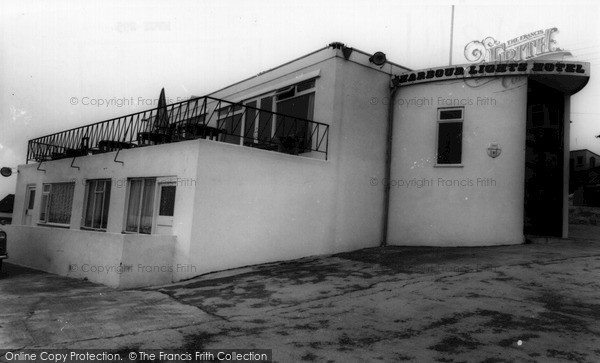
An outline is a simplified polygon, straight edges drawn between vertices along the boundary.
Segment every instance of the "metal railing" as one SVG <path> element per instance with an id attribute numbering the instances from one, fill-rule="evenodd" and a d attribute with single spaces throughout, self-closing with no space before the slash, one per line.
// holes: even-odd
<path id="1" fill-rule="evenodd" d="M 327 160 L 328 148 L 329 125 L 223 100 L 205 96 L 184 101 L 56 133 L 33 139 L 28 142 L 27 162 L 32 161 L 38 162 L 83 156 L 132 148 L 203 138 L 269 150 L 293 154 L 301 154 L 313 152 L 323 154 Z"/>

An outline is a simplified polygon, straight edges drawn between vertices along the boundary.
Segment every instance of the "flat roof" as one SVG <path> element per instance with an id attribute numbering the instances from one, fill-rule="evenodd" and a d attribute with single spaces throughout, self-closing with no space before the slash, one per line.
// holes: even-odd
<path id="1" fill-rule="evenodd" d="M 222 91 L 240 84 L 264 75 L 279 69 L 283 67 L 293 63 L 301 60 L 315 54 L 321 52 L 330 48 L 335 49 L 341 47 L 346 47 L 352 49 L 352 51 L 362 54 L 368 57 L 374 56 L 373 54 L 354 48 L 346 46 L 344 43 L 338 42 L 333 42 L 328 45 L 324 47 L 311 52 L 274 67 L 261 72 L 255 75 L 236 82 L 209 93 L 207 95 L 211 95 Z M 397 67 L 406 69 L 410 71 L 410 68 L 397 64 L 397 63 L 386 60 L 386 63 Z"/>

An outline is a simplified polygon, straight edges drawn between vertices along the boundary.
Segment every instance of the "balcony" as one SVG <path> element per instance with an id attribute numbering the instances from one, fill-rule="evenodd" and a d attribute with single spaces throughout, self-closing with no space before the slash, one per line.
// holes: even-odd
<path id="1" fill-rule="evenodd" d="M 329 125 L 256 108 L 239 103 L 235 103 L 206 96 L 164 106 L 56 133 L 33 139 L 28 142 L 27 162 L 39 162 L 84 156 L 121 150 L 198 139 L 207 139 L 289 154 L 327 158 Z"/>

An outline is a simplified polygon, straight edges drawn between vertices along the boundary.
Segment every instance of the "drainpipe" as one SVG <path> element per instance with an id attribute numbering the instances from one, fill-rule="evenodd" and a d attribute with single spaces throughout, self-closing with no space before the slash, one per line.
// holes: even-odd
<path id="1" fill-rule="evenodd" d="M 387 246 L 389 215 L 390 182 L 391 172 L 392 145 L 393 135 L 393 126 L 395 103 L 395 97 L 399 89 L 399 85 L 397 82 L 397 78 L 393 78 L 391 83 L 388 110 L 387 136 L 386 145 L 385 174 L 383 182 L 384 188 L 384 202 L 382 230 L 382 237 L 380 246 L 383 247 Z"/>

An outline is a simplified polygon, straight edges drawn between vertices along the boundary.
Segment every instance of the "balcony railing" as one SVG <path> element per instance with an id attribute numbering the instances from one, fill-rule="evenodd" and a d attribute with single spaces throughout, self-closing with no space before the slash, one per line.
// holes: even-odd
<path id="1" fill-rule="evenodd" d="M 33 139 L 28 141 L 27 163 L 31 161 L 40 162 L 122 150 L 139 147 L 197 139 L 202 138 L 291 154 L 322 155 L 327 160 L 329 125 L 252 107 L 239 103 L 235 103 L 206 96 L 192 99 L 76 128 Z"/>

